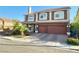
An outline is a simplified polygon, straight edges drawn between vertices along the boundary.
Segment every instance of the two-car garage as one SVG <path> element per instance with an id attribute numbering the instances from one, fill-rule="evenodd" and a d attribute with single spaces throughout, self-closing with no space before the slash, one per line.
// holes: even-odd
<path id="1" fill-rule="evenodd" d="M 51 24 L 48 23 L 46 24 L 40 24 L 38 25 L 38 29 L 40 33 L 44 33 L 55 34 L 66 34 L 67 32 L 67 23 L 49 23 Z"/>

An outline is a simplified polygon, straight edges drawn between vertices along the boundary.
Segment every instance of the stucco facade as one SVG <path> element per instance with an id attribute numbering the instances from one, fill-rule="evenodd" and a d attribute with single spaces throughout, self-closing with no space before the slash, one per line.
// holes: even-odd
<path id="1" fill-rule="evenodd" d="M 0 18 L 0 30 L 3 30 L 8 29 L 12 30 L 14 25 L 13 20 L 12 20 L 5 18 Z"/>

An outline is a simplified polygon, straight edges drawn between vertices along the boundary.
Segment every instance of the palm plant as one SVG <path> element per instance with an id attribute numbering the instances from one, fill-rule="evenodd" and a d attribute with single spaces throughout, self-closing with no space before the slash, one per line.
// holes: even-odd
<path id="1" fill-rule="evenodd" d="M 23 24 L 19 22 L 15 22 L 14 25 L 14 30 L 16 30 L 20 31 L 21 35 L 24 36 L 24 34 L 25 36 L 24 31 L 28 31 L 28 29 L 25 24 L 24 26 Z"/>

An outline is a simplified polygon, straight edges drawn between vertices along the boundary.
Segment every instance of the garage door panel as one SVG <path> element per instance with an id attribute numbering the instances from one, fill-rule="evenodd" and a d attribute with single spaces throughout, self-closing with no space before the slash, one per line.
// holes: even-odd
<path id="1" fill-rule="evenodd" d="M 39 32 L 42 33 L 46 33 L 47 31 L 47 27 L 45 26 L 39 26 Z"/>
<path id="2" fill-rule="evenodd" d="M 66 34 L 66 27 L 62 26 L 48 26 L 48 33 L 57 34 Z"/>

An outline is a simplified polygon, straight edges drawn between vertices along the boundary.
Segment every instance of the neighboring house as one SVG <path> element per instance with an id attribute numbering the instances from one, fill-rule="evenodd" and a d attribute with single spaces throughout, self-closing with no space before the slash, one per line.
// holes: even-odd
<path id="1" fill-rule="evenodd" d="M 27 24 L 28 28 L 29 26 L 30 32 L 46 33 L 53 34 L 67 34 L 67 26 L 69 23 L 69 17 L 70 19 L 69 14 L 70 7 L 64 7 L 62 8 L 48 9 L 37 12 L 33 12 L 25 15 L 25 22 L 23 23 Z"/>
<path id="2" fill-rule="evenodd" d="M 1 18 L 0 19 L 0 30 L 2 30 L 3 22 Z"/>
<path id="3" fill-rule="evenodd" d="M 12 20 L 5 18 L 0 18 L 0 30 L 4 30 L 7 29 L 12 30 L 14 25 L 13 20 Z"/>

